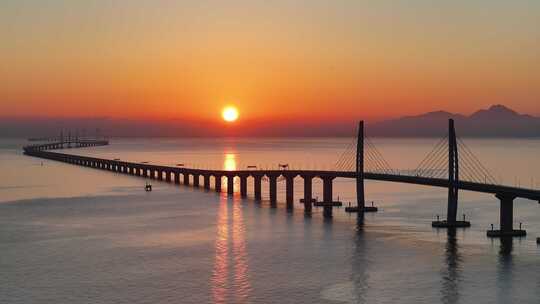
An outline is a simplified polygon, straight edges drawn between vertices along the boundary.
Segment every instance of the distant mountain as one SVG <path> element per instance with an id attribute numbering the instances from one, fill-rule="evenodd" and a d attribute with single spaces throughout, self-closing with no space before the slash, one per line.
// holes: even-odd
<path id="1" fill-rule="evenodd" d="M 57 136 L 63 129 L 66 135 L 69 129 L 74 135 L 77 129 L 82 134 L 94 135 L 99 128 L 101 134 L 114 137 L 118 136 L 153 137 L 165 136 L 170 137 L 265 137 L 342 136 L 353 136 L 357 123 L 356 119 L 329 120 L 311 119 L 279 118 L 258 119 L 252 120 L 244 119 L 233 125 L 227 125 L 219 120 L 198 120 L 186 118 L 155 120 L 111 118 L 106 117 L 68 118 L 12 118 L 0 116 L 0 137 L 38 137 Z M 440 137 L 447 133 L 448 118 L 453 118 L 456 123 L 456 130 L 459 136 L 478 137 L 540 137 L 540 118 L 521 114 L 501 105 L 496 105 L 484 110 L 480 110 L 468 116 L 444 111 L 429 112 L 421 115 L 404 117 L 366 125 L 366 131 L 369 136 L 404 137 Z"/>
<path id="2" fill-rule="evenodd" d="M 448 119 L 453 118 L 456 124 L 456 131 L 459 136 L 480 137 L 540 137 L 540 117 L 536 117 L 524 114 L 520 114 L 502 105 L 494 105 L 487 109 L 482 109 L 468 116 L 441 111 L 431 112 L 415 116 L 408 116 L 396 119 L 371 124 L 367 127 L 371 136 L 419 137 L 428 137 L 441 136 L 447 133 L 447 129 Z"/>

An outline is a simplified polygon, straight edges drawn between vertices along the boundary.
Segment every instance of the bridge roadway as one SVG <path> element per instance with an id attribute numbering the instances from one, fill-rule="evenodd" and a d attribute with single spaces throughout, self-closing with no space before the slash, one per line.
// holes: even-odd
<path id="1" fill-rule="evenodd" d="M 452 184 L 447 179 L 431 178 L 417 176 L 364 172 L 363 177 L 356 172 L 348 171 L 302 170 L 216 170 L 163 166 L 144 163 L 127 162 L 120 160 L 113 160 L 48 151 L 52 149 L 57 149 L 109 145 L 107 140 L 85 140 L 79 141 L 48 143 L 37 145 L 31 145 L 23 148 L 26 155 L 49 159 L 89 167 L 142 177 L 163 180 L 180 184 L 180 176 L 184 185 L 200 186 L 200 178 L 203 177 L 203 187 L 207 190 L 211 188 L 211 177 L 214 177 L 214 188 L 216 192 L 221 192 L 222 184 L 222 178 L 226 177 L 228 195 L 234 195 L 234 177 L 240 177 L 240 194 L 243 198 L 247 197 L 247 177 L 254 177 L 253 187 L 254 197 L 258 202 L 262 199 L 261 192 L 263 177 L 267 177 L 269 182 L 269 193 L 271 206 L 276 208 L 277 198 L 277 182 L 279 177 L 285 177 L 286 205 L 288 209 L 293 209 L 294 178 L 300 176 L 304 181 L 304 197 L 300 201 L 304 203 L 304 212 L 310 214 L 315 201 L 312 197 L 312 180 L 317 177 L 323 180 L 323 200 L 316 205 L 323 205 L 325 217 L 332 217 L 332 207 L 341 204 L 333 201 L 333 179 L 338 178 L 352 178 L 357 180 L 357 193 L 361 189 L 361 195 L 358 203 L 359 207 L 359 220 L 363 221 L 364 206 L 363 191 L 363 179 L 413 184 L 446 188 L 457 188 L 462 190 L 494 194 L 500 202 L 500 230 L 493 230 L 487 231 L 487 237 L 503 237 L 522 236 L 526 234 L 525 230 L 514 230 L 513 225 L 513 202 L 515 198 L 524 198 L 540 202 L 540 190 L 463 181 L 457 181 Z M 449 218 L 445 221 L 437 222 L 435 227 L 464 227 L 454 218 Z"/>
<path id="2" fill-rule="evenodd" d="M 198 178 L 202 175 L 205 179 L 204 188 L 210 188 L 209 177 L 219 178 L 223 177 L 232 178 L 237 177 L 241 178 L 241 192 L 245 192 L 243 184 L 245 177 L 254 177 L 257 183 L 264 176 L 270 179 L 270 187 L 274 188 L 273 184 L 281 175 L 287 180 L 299 176 L 309 182 L 314 178 L 320 178 L 324 181 L 330 181 L 336 178 L 357 178 L 356 172 L 348 171 L 304 170 L 237 170 L 233 171 L 185 168 L 156 165 L 105 159 L 56 152 L 44 151 L 48 149 L 52 149 L 63 146 L 59 143 L 49 143 L 41 145 L 35 145 L 24 147 L 25 154 L 38 157 L 115 171 L 148 177 L 162 179 L 165 173 L 165 180 L 170 181 L 174 178 L 175 182 L 179 183 L 180 175 L 184 176 L 185 181 L 192 176 L 194 186 L 199 186 Z M 516 198 L 524 198 L 540 202 L 540 190 L 463 181 L 458 181 L 458 188 L 462 190 L 509 196 Z M 432 178 L 394 174 L 373 173 L 365 172 L 363 178 L 371 180 L 394 182 L 448 188 L 448 179 Z M 64 143 L 65 144 L 74 144 L 78 147 L 84 147 L 106 145 L 107 141 L 89 141 Z M 274 189 L 270 189 L 271 201 L 275 199 Z M 329 193 L 324 197 L 331 200 L 333 196 Z M 215 190 L 221 190 L 218 184 Z M 256 197 L 259 191 L 255 189 Z M 308 193 L 305 197 L 312 197 Z"/>

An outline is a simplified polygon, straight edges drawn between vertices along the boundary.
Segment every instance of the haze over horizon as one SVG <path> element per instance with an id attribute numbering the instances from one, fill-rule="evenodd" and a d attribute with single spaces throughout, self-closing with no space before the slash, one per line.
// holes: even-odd
<path id="1" fill-rule="evenodd" d="M 249 120 L 229 122 L 225 121 L 208 120 L 204 121 L 175 119 L 157 120 L 117 119 L 104 117 L 72 118 L 4 118 L 0 120 L 0 137 L 44 137 L 57 136 L 62 129 L 65 133 L 94 135 L 97 128 L 102 135 L 124 137 L 217 137 L 225 136 L 236 137 L 278 136 L 285 137 L 320 136 L 350 136 L 354 134 L 358 120 L 362 118 L 334 121 L 329 119 L 308 121 L 293 119 L 271 118 L 264 120 Z M 517 112 L 503 105 L 493 105 L 488 108 L 479 110 L 467 115 L 440 110 L 378 121 L 366 120 L 368 132 L 371 136 L 394 137 L 439 137 L 447 132 L 447 120 L 453 118 L 456 122 L 461 136 L 486 137 L 540 137 L 540 117 Z"/>

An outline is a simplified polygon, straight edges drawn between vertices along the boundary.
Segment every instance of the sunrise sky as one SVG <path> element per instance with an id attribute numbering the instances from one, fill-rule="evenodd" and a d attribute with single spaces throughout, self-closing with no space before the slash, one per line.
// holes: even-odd
<path id="1" fill-rule="evenodd" d="M 240 119 L 321 118 L 335 120 L 361 117 L 379 119 L 442 109 L 454 112 L 468 113 L 500 102 L 520 112 L 540 115 L 540 1 L 457 0 L 453 1 L 413 0 L 393 1 L 202 1 L 49 1 L 2 0 L 0 4 L 0 117 L 103 117 L 137 119 L 162 119 L 219 120 L 224 106 L 234 103 L 240 111 Z"/>

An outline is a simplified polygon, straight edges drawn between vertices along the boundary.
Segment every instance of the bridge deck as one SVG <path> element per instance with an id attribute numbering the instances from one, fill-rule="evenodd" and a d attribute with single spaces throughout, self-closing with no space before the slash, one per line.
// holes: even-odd
<path id="1" fill-rule="evenodd" d="M 357 178 L 356 172 L 348 171 L 304 170 L 237 170 L 233 171 L 223 170 L 196 169 L 165 166 L 105 159 L 56 152 L 46 151 L 38 149 L 39 145 L 31 145 L 24 148 L 25 154 L 48 159 L 59 160 L 77 160 L 98 162 L 105 163 L 112 165 L 123 166 L 145 170 L 160 171 L 178 174 L 185 174 L 219 176 L 260 176 L 277 177 L 281 176 L 288 177 L 303 176 L 308 177 Z M 523 188 L 463 181 L 458 181 L 458 188 L 462 190 L 494 194 L 502 194 L 511 195 L 517 197 L 540 201 L 540 190 Z M 364 172 L 364 179 L 383 181 L 440 187 L 448 187 L 449 181 L 445 179 L 421 177 L 422 176 L 413 176 Z M 105 140 L 97 144 L 109 144 Z M 49 143 L 44 146 L 52 145 Z"/>

